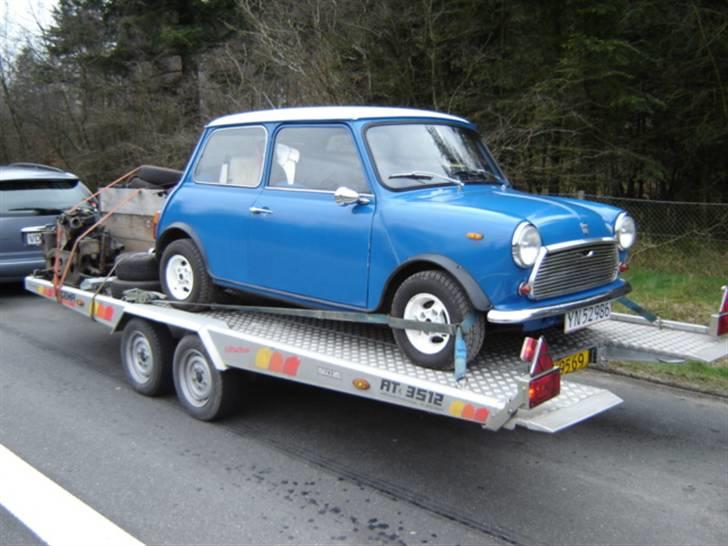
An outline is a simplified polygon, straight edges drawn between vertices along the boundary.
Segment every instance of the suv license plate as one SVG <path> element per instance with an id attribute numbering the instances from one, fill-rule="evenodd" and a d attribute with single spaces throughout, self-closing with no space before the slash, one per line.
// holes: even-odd
<path id="1" fill-rule="evenodd" d="M 25 242 L 27 246 L 40 246 L 42 242 L 42 238 L 41 233 L 25 233 Z"/>
<path id="2" fill-rule="evenodd" d="M 611 302 L 605 302 L 567 312 L 565 316 L 564 325 L 564 332 L 567 333 L 581 329 L 596 323 L 608 320 L 611 314 Z"/>

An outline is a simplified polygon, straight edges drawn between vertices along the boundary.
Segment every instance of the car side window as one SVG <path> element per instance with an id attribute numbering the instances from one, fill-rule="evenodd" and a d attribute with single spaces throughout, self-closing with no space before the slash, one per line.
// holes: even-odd
<path id="1" fill-rule="evenodd" d="M 225 128 L 216 130 L 208 139 L 194 171 L 194 181 L 203 183 L 220 184 L 247 187 L 255 187 L 259 185 L 263 168 L 267 135 L 265 128 L 260 126 Z"/>
<path id="2" fill-rule="evenodd" d="M 344 186 L 361 193 L 370 193 L 370 189 L 365 177 L 359 156 L 350 133 L 345 127 L 285 127 L 278 133 L 275 144 L 269 186 L 276 188 L 283 188 L 307 190 L 332 191 Z"/>

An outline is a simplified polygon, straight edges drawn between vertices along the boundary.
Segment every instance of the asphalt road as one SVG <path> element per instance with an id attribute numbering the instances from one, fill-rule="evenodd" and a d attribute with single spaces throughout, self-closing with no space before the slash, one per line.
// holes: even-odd
<path id="1" fill-rule="evenodd" d="M 200 423 L 183 414 L 174 397 L 155 399 L 142 397 L 126 386 L 118 359 L 119 340 L 103 327 L 17 288 L 0 285 L 0 443 L 142 542 L 150 544 L 523 544 L 728 544 L 728 404 L 723 400 L 595 372 L 584 372 L 578 380 L 610 389 L 626 401 L 623 405 L 555 436 L 521 430 L 488 433 L 471 424 L 272 379 L 257 384 L 243 412 L 219 424 Z M 4 510 L 0 508 L 0 544 L 38 543 L 31 533 Z"/>

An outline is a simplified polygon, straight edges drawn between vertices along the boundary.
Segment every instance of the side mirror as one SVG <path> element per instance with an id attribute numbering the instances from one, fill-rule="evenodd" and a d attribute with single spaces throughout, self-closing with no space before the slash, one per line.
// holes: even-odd
<path id="1" fill-rule="evenodd" d="M 337 189 L 334 194 L 336 204 L 340 206 L 345 206 L 355 204 L 362 204 L 362 205 L 370 203 L 369 198 L 361 197 L 359 193 L 349 188 L 342 186 Z"/>

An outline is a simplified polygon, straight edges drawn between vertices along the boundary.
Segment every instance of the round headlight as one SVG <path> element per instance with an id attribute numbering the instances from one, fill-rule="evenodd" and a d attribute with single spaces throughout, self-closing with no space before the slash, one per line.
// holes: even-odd
<path id="1" fill-rule="evenodd" d="M 524 268 L 531 267 L 535 263 L 542 245 L 539 233 L 535 226 L 527 222 L 523 222 L 517 226 L 512 239 L 512 253 L 513 259 L 517 265 Z"/>
<path id="2" fill-rule="evenodd" d="M 621 250 L 625 250 L 631 248 L 634 244 L 636 240 L 636 225 L 634 219 L 625 212 L 621 212 L 615 220 L 614 231 L 615 237 Z"/>

